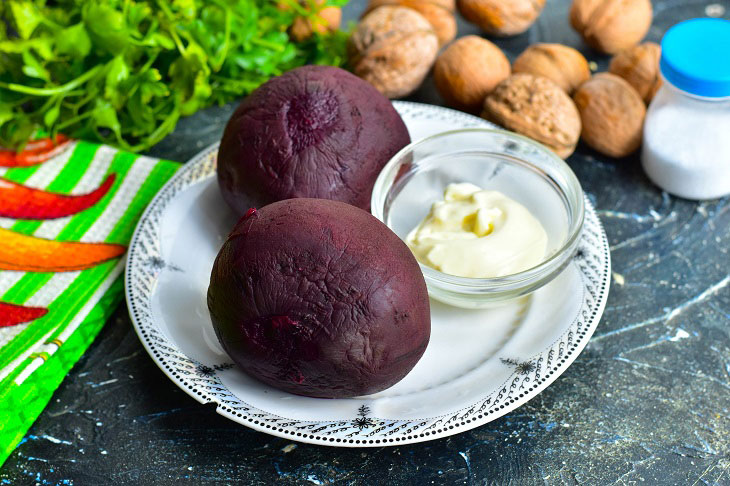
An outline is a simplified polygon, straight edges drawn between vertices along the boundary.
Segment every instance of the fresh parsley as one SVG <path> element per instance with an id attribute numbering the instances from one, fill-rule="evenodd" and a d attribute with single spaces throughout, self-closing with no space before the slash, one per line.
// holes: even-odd
<path id="1" fill-rule="evenodd" d="M 317 34 L 301 44 L 290 40 L 287 30 L 297 16 L 306 16 L 316 23 L 319 10 L 326 6 L 341 6 L 347 0 L 328 0 L 321 4 L 316 0 L 3 0 L 0 4 L 0 146 L 20 148 L 30 136 L 41 129 L 51 135 L 62 133 L 78 138 L 94 139 L 131 151 L 146 150 L 173 130 L 179 118 L 215 103 L 226 103 L 250 92 L 271 77 L 298 66 L 313 63 L 339 66 L 344 63 L 345 33 Z"/>

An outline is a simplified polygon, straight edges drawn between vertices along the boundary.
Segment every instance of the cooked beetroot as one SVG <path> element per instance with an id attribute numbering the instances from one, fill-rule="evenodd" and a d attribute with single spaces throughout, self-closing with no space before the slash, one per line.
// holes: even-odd
<path id="1" fill-rule="evenodd" d="M 225 200 L 240 216 L 248 209 L 251 198 L 259 205 L 296 197 L 311 197 L 342 201 L 369 210 L 372 188 L 380 170 L 394 154 L 410 142 L 408 131 L 389 100 L 368 83 L 342 69 L 324 66 L 303 66 L 268 81 L 243 100 L 227 124 L 218 153 L 218 182 Z"/>
<path id="2" fill-rule="evenodd" d="M 319 199 L 299 198 L 274 203 L 256 211 L 249 211 L 238 223 L 219 252 L 213 267 L 208 294 L 208 307 L 217 336 L 224 349 L 244 371 L 263 382 L 291 393 L 315 397 L 340 398 L 374 393 L 392 386 L 406 375 L 422 356 L 430 338 L 430 308 L 425 283 L 416 260 L 405 244 L 382 223 L 365 211 L 344 203 Z"/>

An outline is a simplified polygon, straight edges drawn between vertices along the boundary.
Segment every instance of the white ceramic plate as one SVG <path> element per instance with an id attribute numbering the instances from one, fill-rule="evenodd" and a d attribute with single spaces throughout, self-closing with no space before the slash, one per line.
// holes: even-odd
<path id="1" fill-rule="evenodd" d="M 284 393 L 253 380 L 233 365 L 216 340 L 206 305 L 206 293 L 213 259 L 236 220 L 221 198 L 215 178 L 216 146 L 212 146 L 191 160 L 162 189 L 143 215 L 131 242 L 126 273 L 126 298 L 135 328 L 148 353 L 175 384 L 202 403 L 216 402 L 218 413 L 234 421 L 263 432 L 298 441 L 337 446 L 377 446 L 419 442 L 452 435 L 489 422 L 526 403 L 562 374 L 585 346 L 600 319 L 607 298 L 610 270 L 607 239 L 595 212 L 588 201 L 584 231 L 577 256 L 558 278 L 531 296 L 505 308 L 469 312 L 432 302 L 432 337 L 423 358 L 406 378 L 391 388 L 374 395 L 348 399 L 312 399 Z M 473 126 L 491 126 L 485 121 L 456 111 L 422 104 L 395 102 L 414 140 L 445 130 Z"/>

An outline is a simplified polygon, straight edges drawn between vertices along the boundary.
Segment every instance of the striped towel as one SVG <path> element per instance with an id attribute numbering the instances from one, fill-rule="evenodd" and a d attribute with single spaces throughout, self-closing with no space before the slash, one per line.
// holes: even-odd
<path id="1" fill-rule="evenodd" d="M 142 212 L 160 188 L 178 168 L 178 164 L 119 151 L 110 147 L 81 141 L 67 141 L 48 152 L 51 158 L 16 157 L 10 152 L 0 150 L 0 466 L 48 402 L 68 371 L 84 352 L 123 297 L 122 273 L 125 262 L 124 252 Z"/>

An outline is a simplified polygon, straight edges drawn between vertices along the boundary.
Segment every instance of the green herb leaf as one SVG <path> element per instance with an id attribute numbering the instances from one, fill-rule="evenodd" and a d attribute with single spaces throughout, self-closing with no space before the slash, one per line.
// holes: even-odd
<path id="1" fill-rule="evenodd" d="M 44 120 L 44 124 L 48 127 L 51 127 L 56 121 L 60 113 L 60 104 L 55 104 L 45 112 L 43 120 Z"/>
<path id="2" fill-rule="evenodd" d="M 13 118 L 13 113 L 12 106 L 6 103 L 0 102 L 0 128 L 7 122 Z"/>
<path id="3" fill-rule="evenodd" d="M 90 37 L 94 43 L 101 51 L 114 55 L 119 54 L 125 50 L 129 42 L 129 34 L 123 13 L 104 3 L 86 2 L 83 12 L 84 23 Z"/>
<path id="4" fill-rule="evenodd" d="M 56 48 L 59 55 L 68 55 L 72 57 L 82 59 L 88 55 L 91 49 L 91 40 L 82 22 L 66 28 L 56 37 Z"/>
<path id="5" fill-rule="evenodd" d="M 36 78 L 48 81 L 50 76 L 48 72 L 30 50 L 24 50 L 21 55 L 24 63 L 22 68 L 23 72 L 29 77 Z"/>
<path id="6" fill-rule="evenodd" d="M 347 32 L 316 34 L 303 43 L 294 43 L 286 33 L 298 14 L 312 20 L 321 5 L 313 0 L 303 7 L 295 0 L 0 0 L 0 146 L 19 147 L 38 129 L 80 137 L 89 137 L 130 150 L 145 150 L 173 130 L 178 118 L 215 103 L 226 103 L 246 95 L 272 76 L 306 63 L 343 65 Z M 347 0 L 327 0 L 322 6 L 341 5 Z"/>
<path id="7" fill-rule="evenodd" d="M 116 111 L 110 103 L 102 100 L 97 100 L 93 115 L 93 120 L 97 128 L 110 128 L 115 134 L 119 134 L 121 130 L 121 126 L 117 117 Z"/>
<path id="8" fill-rule="evenodd" d="M 122 56 L 117 56 L 107 64 L 107 72 L 105 78 L 104 97 L 109 100 L 111 100 L 114 107 L 117 108 L 121 108 L 124 98 L 124 93 L 119 89 L 119 84 L 128 78 L 130 74 L 129 68 Z"/>
<path id="9" fill-rule="evenodd" d="M 17 30 L 21 38 L 25 39 L 29 39 L 35 30 L 42 21 L 43 17 L 34 4 L 30 1 L 10 0 L 8 4 L 12 16 L 13 24 Z"/>
<path id="10" fill-rule="evenodd" d="M 174 9 L 178 12 L 187 20 L 191 20 L 195 18 L 196 14 L 196 2 L 193 0 L 173 0 L 172 4 Z"/>

